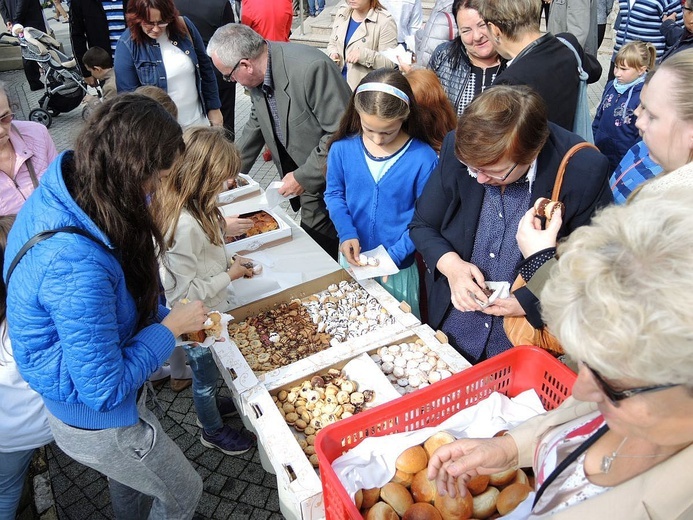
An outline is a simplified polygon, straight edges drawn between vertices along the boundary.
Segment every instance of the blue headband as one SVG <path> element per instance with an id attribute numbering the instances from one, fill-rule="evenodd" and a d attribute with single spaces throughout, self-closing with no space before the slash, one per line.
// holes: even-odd
<path id="1" fill-rule="evenodd" d="M 368 82 L 370 83 L 365 83 L 357 87 L 356 94 L 366 91 L 377 92 L 383 92 L 394 96 L 402 100 L 408 105 L 410 101 L 408 96 L 401 90 L 395 87 L 385 83 L 377 82 Z"/>

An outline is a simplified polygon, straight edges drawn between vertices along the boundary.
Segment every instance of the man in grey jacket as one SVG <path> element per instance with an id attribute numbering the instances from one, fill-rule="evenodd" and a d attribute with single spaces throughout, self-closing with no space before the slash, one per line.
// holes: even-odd
<path id="1" fill-rule="evenodd" d="M 234 81 L 249 89 L 252 103 L 251 115 L 236 143 L 241 153 L 243 171 L 249 171 L 266 142 L 283 182 L 280 194 L 292 197 L 291 204 L 295 211 L 301 208 L 301 227 L 333 258 L 337 257 L 338 241 L 335 229 L 328 215 L 324 199 L 327 141 L 337 129 L 350 98 L 350 90 L 334 63 L 320 49 L 293 43 L 268 42 L 246 25 L 229 24 L 218 29 L 210 40 L 207 50 L 214 64 L 226 81 Z"/>

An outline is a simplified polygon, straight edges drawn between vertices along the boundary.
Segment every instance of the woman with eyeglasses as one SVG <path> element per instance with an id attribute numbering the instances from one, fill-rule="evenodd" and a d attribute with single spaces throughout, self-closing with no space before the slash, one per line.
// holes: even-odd
<path id="1" fill-rule="evenodd" d="M 550 197 L 560 162 L 571 147 L 582 141 L 580 137 L 547 121 L 546 105 L 538 94 L 526 86 L 497 86 L 486 90 L 471 102 L 460 117 L 456 131 L 447 135 L 441 148 L 440 159 L 416 205 L 414 217 L 410 225 L 410 236 L 427 265 L 428 324 L 446 333 L 451 344 L 473 364 L 500 353 L 511 347 L 503 328 L 503 316 L 525 316 L 537 329 L 543 326 L 536 296 L 524 288 L 487 306 L 488 298 L 483 290 L 486 281 L 513 283 L 520 268 L 531 269 L 532 265 L 525 266 L 515 238 L 518 222 L 539 197 Z M 594 148 L 579 151 L 568 164 L 559 199 L 566 205 L 559 236 L 566 236 L 579 226 L 587 224 L 596 209 L 613 201 L 608 184 L 608 160 Z"/>
<path id="2" fill-rule="evenodd" d="M 121 37 L 116 47 L 114 65 L 118 92 L 130 92 L 143 85 L 155 85 L 166 91 L 178 107 L 178 120 L 183 128 L 199 125 L 223 126 L 218 88 L 211 61 L 206 53 L 204 44 L 198 31 L 189 19 L 180 15 L 172 0 L 132 0 L 128 5 L 126 17 L 128 28 Z"/>
<path id="3" fill-rule="evenodd" d="M 27 199 L 38 185 L 38 183 L 46 168 L 57 155 L 56 147 L 46 127 L 38 123 L 23 121 L 14 121 L 14 116 L 5 83 L 0 81 L 0 216 L 16 214 Z"/>
<path id="4" fill-rule="evenodd" d="M 693 371 L 693 316 L 688 300 L 693 287 L 690 267 L 693 262 L 693 191 L 671 189 L 660 192 L 641 192 L 625 205 L 612 205 L 596 215 L 591 224 L 575 231 L 558 249 L 559 258 L 542 293 L 542 309 L 548 325 L 580 368 L 571 396 L 561 407 L 523 423 L 500 438 L 459 440 L 436 451 L 429 464 L 429 478 L 436 479 L 439 492 L 466 494 L 465 483 L 477 474 L 489 474 L 512 467 L 533 467 L 536 477 L 535 496 L 529 495 L 526 518 L 563 520 L 596 518 L 685 520 L 693 518 L 693 385 L 690 378 Z"/>

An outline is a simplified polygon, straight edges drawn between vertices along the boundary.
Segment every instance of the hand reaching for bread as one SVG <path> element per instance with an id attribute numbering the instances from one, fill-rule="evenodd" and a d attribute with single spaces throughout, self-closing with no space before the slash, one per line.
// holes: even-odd
<path id="1" fill-rule="evenodd" d="M 466 483 L 478 475 L 489 475 L 517 467 L 518 451 L 514 439 L 508 435 L 486 439 L 461 439 L 443 446 L 436 450 L 428 464 L 428 478 L 436 481 L 438 492 L 442 494 L 449 494 L 454 497 L 458 492 L 465 495 L 466 489 L 457 485 L 458 480 Z"/>
<path id="2" fill-rule="evenodd" d="M 360 489 L 355 493 L 354 502 L 365 520 L 447 520 L 488 519 L 508 514 L 533 491 L 529 479 L 524 471 L 515 467 L 517 462 L 517 450 L 514 440 L 509 436 L 501 437 L 501 432 L 491 439 L 464 439 L 457 441 L 450 433 L 441 431 L 428 438 L 423 444 L 410 447 L 403 451 L 395 461 L 395 473 L 391 480 L 380 488 Z"/>
<path id="3" fill-rule="evenodd" d="M 181 302 L 176 303 L 161 324 L 167 327 L 173 333 L 174 337 L 178 337 L 185 333 L 194 332 L 202 329 L 207 317 L 208 309 L 204 306 L 203 302 L 199 300 L 185 303 Z"/>

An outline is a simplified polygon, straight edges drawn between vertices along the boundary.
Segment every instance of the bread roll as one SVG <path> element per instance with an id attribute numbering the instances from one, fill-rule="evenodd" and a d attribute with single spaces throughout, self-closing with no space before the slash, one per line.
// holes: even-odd
<path id="1" fill-rule="evenodd" d="M 395 474 L 391 481 L 397 483 L 404 485 L 406 488 L 410 488 L 415 474 L 403 472 L 397 469 Z"/>
<path id="2" fill-rule="evenodd" d="M 487 519 L 496 512 L 496 502 L 500 492 L 496 487 L 488 487 L 484 492 L 478 495 L 473 498 L 473 517 L 482 520 Z"/>
<path id="3" fill-rule="evenodd" d="M 463 497 L 458 493 L 453 499 L 448 495 L 441 495 L 437 493 L 434 500 L 434 505 L 441 514 L 443 520 L 468 520 L 473 515 L 473 500 L 471 494 L 467 493 Z"/>
<path id="4" fill-rule="evenodd" d="M 432 505 L 428 503 L 421 502 L 413 504 L 405 513 L 402 518 L 402 520 L 442 520 L 442 517 L 439 511 Z"/>
<path id="5" fill-rule="evenodd" d="M 489 484 L 493 486 L 503 486 L 513 481 L 516 476 L 517 472 L 517 468 L 513 468 L 500 472 L 489 475 Z"/>
<path id="6" fill-rule="evenodd" d="M 478 495 L 482 493 L 486 490 L 488 486 L 491 478 L 487 475 L 477 475 L 468 482 L 466 486 L 468 491 L 474 496 Z"/>
<path id="7" fill-rule="evenodd" d="M 411 493 L 415 502 L 422 502 L 433 503 L 436 493 L 435 481 L 432 481 L 427 478 L 427 469 L 424 469 L 415 474 L 410 489 Z"/>
<path id="8" fill-rule="evenodd" d="M 396 461 L 396 469 L 408 473 L 414 474 L 423 469 L 426 468 L 428 461 L 428 457 L 423 447 L 418 445 L 409 448 L 400 454 Z"/>
<path id="9" fill-rule="evenodd" d="M 522 469 L 518 469 L 515 478 L 511 483 L 521 483 L 527 485 L 531 487 L 528 476 L 526 474 Z"/>
<path id="10" fill-rule="evenodd" d="M 445 431 L 441 431 L 436 433 L 430 437 L 424 442 L 423 446 L 429 459 L 430 459 L 435 450 L 442 446 L 450 443 L 456 440 L 454 436 L 449 433 Z"/>
<path id="11" fill-rule="evenodd" d="M 399 516 L 391 506 L 384 502 L 376 502 L 368 511 L 365 517 L 366 520 L 399 520 Z"/>
<path id="12" fill-rule="evenodd" d="M 380 491 L 380 496 L 381 500 L 389 504 L 396 512 L 401 517 L 406 511 L 414 502 L 410 492 L 403 485 L 393 482 L 389 482 L 382 487 Z"/>
<path id="13" fill-rule="evenodd" d="M 501 515 L 505 515 L 514 510 L 517 505 L 527 498 L 527 497 L 532 490 L 529 486 L 521 483 L 516 483 L 508 486 L 499 493 L 496 505 L 498 511 Z"/>
<path id="14" fill-rule="evenodd" d="M 380 488 L 373 488 L 369 489 L 362 489 L 362 501 L 361 508 L 366 509 L 371 508 L 379 500 L 380 496 Z"/>
<path id="15" fill-rule="evenodd" d="M 357 509 L 361 510 L 363 499 L 363 493 L 361 489 L 360 489 L 355 493 L 354 500 Z"/>

